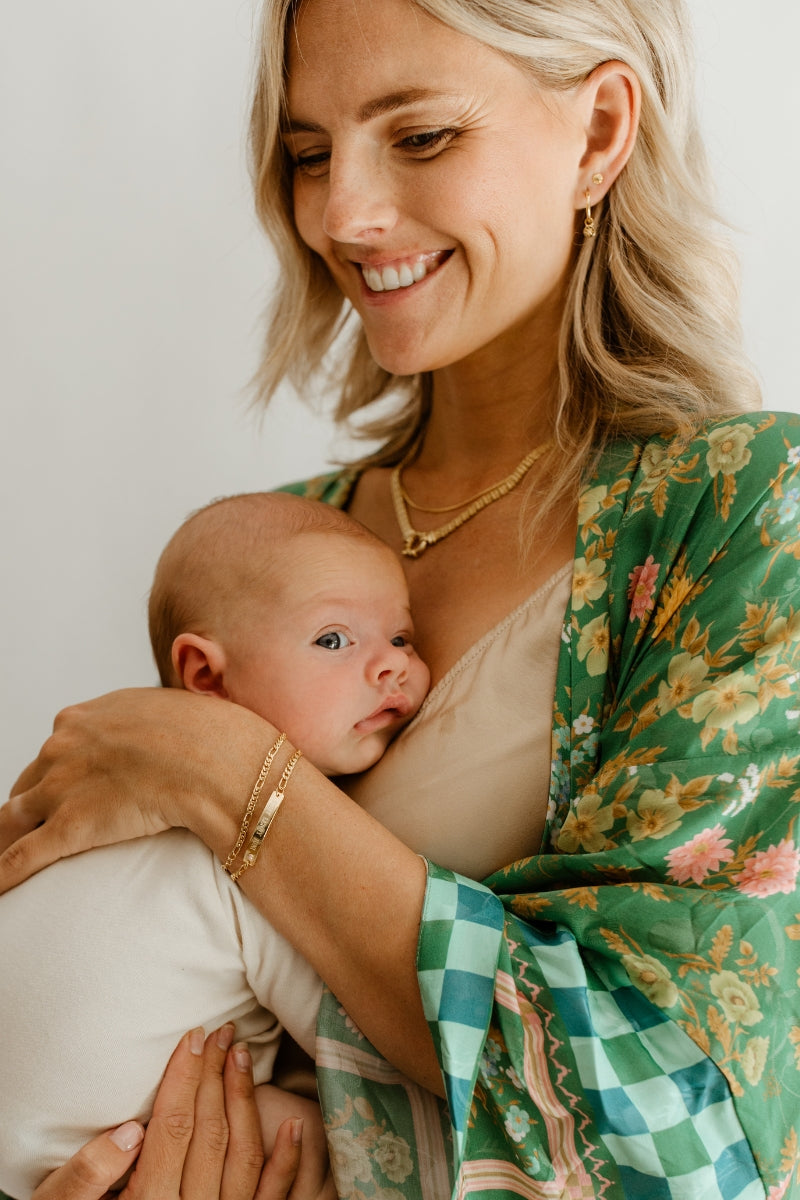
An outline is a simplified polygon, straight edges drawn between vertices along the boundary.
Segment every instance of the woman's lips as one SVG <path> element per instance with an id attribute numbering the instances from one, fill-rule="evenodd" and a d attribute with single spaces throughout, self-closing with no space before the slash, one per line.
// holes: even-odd
<path id="1" fill-rule="evenodd" d="M 391 260 L 381 263 L 358 263 L 365 283 L 369 291 L 376 293 L 399 290 L 420 282 L 435 271 L 449 255 L 451 251 L 437 251 Z"/>

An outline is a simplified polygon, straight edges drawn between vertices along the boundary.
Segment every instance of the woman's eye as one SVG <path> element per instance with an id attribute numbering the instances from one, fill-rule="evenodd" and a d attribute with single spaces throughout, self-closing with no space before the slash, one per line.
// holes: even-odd
<path id="1" fill-rule="evenodd" d="M 406 136 L 401 140 L 400 144 L 403 148 L 412 150 L 424 156 L 426 152 L 432 154 L 441 149 L 457 136 L 457 130 L 450 128 L 426 131 Z"/>
<path id="2" fill-rule="evenodd" d="M 300 154 L 295 154 L 292 158 L 294 169 L 302 174 L 310 176 L 316 176 L 324 174 L 327 170 L 330 156 L 329 152 L 325 150 Z"/>
<path id="3" fill-rule="evenodd" d="M 350 640 L 347 635 L 340 631 L 331 631 L 320 636 L 315 643 L 323 648 L 330 650 L 339 650 L 344 648 L 351 644 Z"/>

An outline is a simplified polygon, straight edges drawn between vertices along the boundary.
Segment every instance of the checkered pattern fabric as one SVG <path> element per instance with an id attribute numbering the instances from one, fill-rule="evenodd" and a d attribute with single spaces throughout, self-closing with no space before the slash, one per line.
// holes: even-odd
<path id="1" fill-rule="evenodd" d="M 534 966 L 525 979 L 533 995 L 547 994 L 546 1004 L 561 1016 L 584 1104 L 618 1176 L 618 1195 L 628 1200 L 764 1200 L 764 1188 L 736 1114 L 726 1080 L 714 1063 L 668 1018 L 627 981 L 616 986 L 612 967 L 581 954 L 570 932 L 549 930 L 537 941 L 535 927 L 525 927 L 525 943 Z M 479 884 L 431 866 L 420 945 L 419 975 L 426 1012 L 445 1073 L 457 1152 L 468 1153 L 470 1106 L 478 1075 L 477 1068 L 492 1018 L 493 994 L 505 924 L 503 902 Z M 532 1133 L 526 1148 L 536 1162 L 543 1158 Z"/>
<path id="2" fill-rule="evenodd" d="M 444 1075 L 457 1151 L 463 1147 L 466 1119 L 474 1086 L 476 1070 L 484 1045 L 494 989 L 499 944 L 504 926 L 504 910 L 497 897 L 468 880 L 430 867 L 426 903 L 426 914 L 419 954 L 419 976 L 425 1014 L 431 1028 Z"/>

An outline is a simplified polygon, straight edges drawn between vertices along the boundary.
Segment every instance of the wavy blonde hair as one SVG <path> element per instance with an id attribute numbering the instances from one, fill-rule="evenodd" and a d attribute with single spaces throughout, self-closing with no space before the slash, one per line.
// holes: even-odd
<path id="1" fill-rule="evenodd" d="M 510 57 L 543 89 L 566 90 L 577 86 L 603 61 L 622 60 L 637 73 L 643 94 L 639 136 L 628 163 L 595 213 L 597 237 L 580 239 L 561 327 L 552 502 L 575 486 L 590 459 L 613 437 L 643 439 L 658 433 L 689 434 L 701 421 L 760 407 L 759 385 L 743 350 L 738 310 L 738 268 L 714 211 L 711 188 L 695 109 L 690 20 L 683 0 L 413 0 L 426 13 Z M 328 367 L 331 344 L 349 325 L 350 312 L 322 260 L 301 242 L 293 223 L 291 170 L 280 137 L 285 98 L 284 46 L 299 0 L 265 0 L 250 131 L 251 162 L 258 216 L 277 251 L 280 268 L 278 288 L 272 304 L 262 362 L 255 381 L 257 396 L 266 402 L 285 377 L 302 393 L 316 374 Z M 418 435 L 429 412 L 431 387 L 427 375 L 397 378 L 377 366 L 360 325 L 350 331 L 350 346 L 335 382 L 341 391 L 336 416 L 342 422 L 377 399 L 393 392 L 397 402 L 387 416 L 359 423 L 361 433 L 384 440 L 380 450 L 359 460 L 364 464 L 396 463 Z"/>

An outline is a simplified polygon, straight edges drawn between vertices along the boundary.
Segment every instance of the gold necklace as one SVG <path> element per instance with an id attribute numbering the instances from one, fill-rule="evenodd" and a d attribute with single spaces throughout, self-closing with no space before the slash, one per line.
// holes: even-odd
<path id="1" fill-rule="evenodd" d="M 404 540 L 402 551 L 403 556 L 416 559 L 430 546 L 442 540 L 487 506 L 509 493 L 517 485 L 532 466 L 552 444 L 548 441 L 536 447 L 526 455 L 511 474 L 497 484 L 458 504 L 439 509 L 425 509 L 413 504 L 403 489 L 401 474 L 408 461 L 404 459 L 393 470 L 390 477 L 391 492 L 395 514 Z M 407 504 L 421 511 L 435 512 L 447 512 L 466 505 L 465 511 L 437 529 L 422 532 L 414 529 L 410 521 Z"/>
<path id="2" fill-rule="evenodd" d="M 400 494 L 407 508 L 411 508 L 417 511 L 430 514 L 443 514 L 456 511 L 480 499 L 493 490 L 493 485 L 462 501 L 450 505 L 438 507 L 427 507 L 417 503 L 412 499 L 401 481 L 400 486 Z"/>

